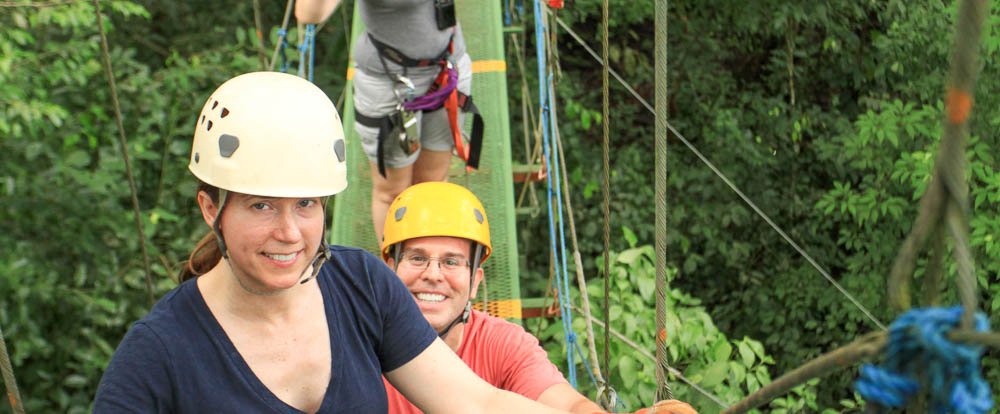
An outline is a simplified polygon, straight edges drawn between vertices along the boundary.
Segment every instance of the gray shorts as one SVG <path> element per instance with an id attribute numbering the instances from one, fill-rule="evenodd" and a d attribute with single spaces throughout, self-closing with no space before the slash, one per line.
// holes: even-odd
<path id="1" fill-rule="evenodd" d="M 353 79 L 355 111 L 370 117 L 382 117 L 394 111 L 399 103 L 393 91 L 394 82 L 383 72 L 367 72 L 356 66 Z M 452 151 L 454 144 L 446 109 L 442 108 L 432 112 L 423 112 L 418 114 L 420 125 L 421 149 L 425 148 L 432 151 Z M 436 66 L 407 69 L 407 76 L 414 84 L 416 96 L 423 95 L 435 80 L 440 68 Z M 413 164 L 419 156 L 420 149 L 407 156 L 398 145 L 386 145 L 383 154 L 386 168 L 401 168 Z M 365 126 L 355 121 L 354 126 L 361 139 L 363 150 L 371 162 L 377 162 L 378 128 Z M 471 94 L 471 60 L 468 54 L 462 54 L 454 63 L 459 74 L 457 89 L 467 95 Z M 464 115 L 460 110 L 459 125 L 463 125 Z"/>

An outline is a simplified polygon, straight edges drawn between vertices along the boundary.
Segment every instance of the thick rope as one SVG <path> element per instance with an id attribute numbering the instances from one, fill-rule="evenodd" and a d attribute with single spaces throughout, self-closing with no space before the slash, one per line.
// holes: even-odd
<path id="1" fill-rule="evenodd" d="M 7 392 L 8 401 L 12 408 L 12 411 L 17 414 L 24 414 L 23 400 L 22 400 L 18 389 L 11 362 L 3 335 L 2 328 L 0 328 L 0 373 L 2 375 Z"/>
<path id="2" fill-rule="evenodd" d="M 972 316 L 977 307 L 977 287 L 971 253 L 968 246 L 968 221 L 966 215 L 969 210 L 967 197 L 968 189 L 965 180 L 965 140 L 967 132 L 967 122 L 973 106 L 973 94 L 978 68 L 977 58 L 983 20 L 987 12 L 987 2 L 980 0 L 967 0 L 960 3 L 946 96 L 946 114 L 943 136 L 935 162 L 934 174 L 925 194 L 921 199 L 918 216 L 897 257 L 890 275 L 890 301 L 899 310 L 906 310 L 911 306 L 910 291 L 911 282 L 919 253 L 929 236 L 943 225 L 954 240 L 954 253 L 958 269 L 958 293 L 965 310 L 962 326 L 968 330 L 972 323 Z M 935 237 L 945 237 L 944 231 L 940 231 Z"/>
<path id="3" fill-rule="evenodd" d="M 567 346 L 576 340 L 576 335 L 573 331 L 568 284 L 564 275 L 565 259 L 565 248 L 559 250 L 557 240 L 557 234 L 556 222 L 559 221 L 561 230 L 562 220 L 561 199 L 558 193 L 560 188 L 558 168 L 550 168 L 550 173 L 546 175 L 547 183 L 547 202 L 550 242 L 550 248 L 553 254 L 553 263 L 558 289 L 562 325 Z M 536 53 L 539 87 L 540 116 L 544 153 L 548 166 L 558 166 L 558 157 L 550 140 L 550 127 L 552 107 L 554 103 L 554 97 L 549 86 L 551 76 L 546 59 L 546 37 L 547 29 L 544 10 L 540 0 L 534 0 L 535 13 Z M 573 352 L 567 347 L 567 376 L 571 385 L 576 388 L 576 368 Z"/>
<path id="4" fill-rule="evenodd" d="M 727 409 L 723 414 L 742 414 L 762 405 L 800 385 L 813 378 L 820 377 L 880 354 L 888 341 L 888 331 L 876 331 L 863 336 L 849 344 L 816 358 L 785 374 Z M 959 329 L 948 332 L 947 337 L 950 341 L 984 345 L 1000 349 L 1000 333 L 985 333 Z"/>
<path id="5" fill-rule="evenodd" d="M 705 165 L 735 193 L 787 243 L 812 265 L 815 269 L 857 308 L 869 318 L 880 329 L 885 330 L 886 326 L 878 319 L 852 295 L 844 288 L 801 247 L 748 197 L 683 135 L 667 122 L 667 129 L 679 140 Z M 655 116 L 656 111 L 646 100 L 613 69 L 609 71 L 623 87 L 652 114 Z M 557 23 L 562 27 L 599 63 L 603 63 L 601 57 L 568 26 L 562 20 L 557 18 Z"/>
<path id="6" fill-rule="evenodd" d="M 667 173 L 667 132 L 666 125 L 669 111 L 668 88 L 668 31 L 668 0 L 657 0 L 655 4 L 655 99 L 656 109 L 655 124 L 655 210 L 654 245 L 656 261 L 656 355 L 657 359 L 656 372 L 656 400 L 673 399 L 673 395 L 667 380 L 668 359 L 669 355 L 666 346 L 666 296 L 667 284 L 666 257 L 667 205 L 666 201 Z"/>
<path id="7" fill-rule="evenodd" d="M 561 137 L 557 122 L 554 126 L 556 144 L 560 159 L 560 167 L 564 190 L 564 199 L 567 209 L 567 219 L 569 223 L 576 277 L 577 285 L 580 295 L 583 313 L 590 315 L 591 309 L 589 297 L 581 254 L 579 249 L 574 216 L 571 200 L 570 186 L 567 178 L 568 174 Z M 587 318 L 585 325 L 586 338 L 590 365 L 587 370 L 591 372 L 591 377 L 599 387 L 608 387 L 601 373 L 601 368 L 597 352 L 592 322 Z"/>
<path id="8" fill-rule="evenodd" d="M 603 198 L 602 209 L 604 217 L 603 221 L 604 299 L 603 319 L 605 326 L 610 327 L 610 242 L 610 193 L 609 128 L 609 86 L 608 75 L 609 71 L 608 50 L 608 39 L 609 9 L 608 0 L 602 0 L 602 122 L 602 175 L 601 186 Z M 604 329 L 603 366 L 610 370 L 610 335 L 609 329 Z M 605 399 L 605 407 L 609 408 L 610 402 Z"/>
<path id="9" fill-rule="evenodd" d="M 887 335 L 883 330 L 865 335 L 849 344 L 814 359 L 787 373 L 725 410 L 722 414 L 738 414 L 745 413 L 770 401 L 812 378 L 822 376 L 851 365 L 860 360 L 870 358 L 880 353 L 887 340 Z"/>
<path id="10" fill-rule="evenodd" d="M 104 30 L 103 21 L 99 0 L 93 0 L 101 42 L 102 55 L 115 113 L 116 124 L 119 132 L 119 141 L 131 194 L 131 199 L 134 215 L 134 219 L 137 231 L 144 264 L 146 286 L 150 307 L 155 303 L 154 299 L 149 256 L 147 250 L 142 220 L 142 215 L 137 196 L 137 190 L 130 160 L 122 117 L 113 70 L 111 65 L 109 49 L 106 35 Z"/>
<path id="11" fill-rule="evenodd" d="M 293 0 L 288 0 L 286 6 L 281 28 L 279 29 L 278 34 L 279 39 L 277 41 L 268 66 L 268 71 L 274 71 L 275 62 L 277 61 L 280 53 L 284 64 L 284 50 L 287 45 L 286 37 L 288 24 L 292 13 L 293 4 Z M 286 68 L 281 68 L 283 72 Z"/>
<path id="12" fill-rule="evenodd" d="M 963 313 L 963 307 L 914 309 L 903 315 L 890 326 L 888 347 L 884 350 L 885 360 L 879 366 L 866 365 L 861 368 L 861 376 L 855 385 L 857 391 L 867 401 L 887 407 L 902 408 L 920 391 L 923 382 L 929 392 L 931 407 L 935 413 L 953 412 L 963 414 L 983 414 L 989 411 L 993 405 L 989 387 L 980 374 L 980 361 L 983 351 L 983 345 L 953 343 L 946 338 L 947 333 L 958 325 Z M 975 326 L 976 332 L 986 332 L 989 328 L 988 320 L 984 314 L 977 312 Z M 919 380 L 922 374 L 925 381 Z"/>

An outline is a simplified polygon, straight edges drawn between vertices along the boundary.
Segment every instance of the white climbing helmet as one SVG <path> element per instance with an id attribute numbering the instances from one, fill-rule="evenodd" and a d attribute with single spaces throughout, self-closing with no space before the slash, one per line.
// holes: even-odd
<path id="1" fill-rule="evenodd" d="M 346 152 L 342 123 L 335 106 L 320 88 L 300 77 L 278 72 L 255 72 L 236 76 L 217 88 L 204 105 L 196 124 L 189 169 L 201 181 L 227 191 L 267 197 L 322 197 L 338 193 L 347 187 Z"/>

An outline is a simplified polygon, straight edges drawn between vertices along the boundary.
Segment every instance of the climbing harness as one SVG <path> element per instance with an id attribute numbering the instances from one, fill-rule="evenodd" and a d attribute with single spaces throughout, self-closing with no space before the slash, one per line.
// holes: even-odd
<path id="1" fill-rule="evenodd" d="M 984 349 L 983 345 L 954 343 L 945 336 L 959 325 L 963 311 L 963 307 L 913 309 L 904 314 L 890 326 L 888 344 L 885 350 L 885 361 L 879 366 L 868 364 L 861 367 L 861 377 L 855 384 L 856 391 L 866 400 L 886 407 L 901 408 L 922 388 L 930 390 L 931 411 L 935 413 L 953 412 L 963 414 L 980 414 L 989 412 L 993 405 L 989 387 L 980 374 L 979 363 Z M 988 320 L 983 313 L 975 313 L 975 331 L 984 332 L 989 328 Z M 925 376 L 923 385 L 919 379 L 922 372 Z"/>
<path id="2" fill-rule="evenodd" d="M 393 90 L 398 102 L 395 111 L 381 117 L 367 116 L 355 110 L 355 118 L 361 125 L 378 129 L 376 158 L 379 174 L 385 177 L 384 147 L 390 141 L 395 141 L 406 155 L 414 154 L 420 147 L 419 133 L 421 113 L 435 111 L 443 107 L 446 109 L 456 153 L 466 163 L 467 169 L 478 169 L 484 129 L 484 124 L 481 114 L 470 96 L 458 91 L 458 73 L 451 59 L 453 48 L 453 39 L 449 40 L 447 47 L 435 57 L 424 59 L 414 59 L 389 45 L 378 40 L 369 33 L 368 37 L 376 49 L 383 68 L 393 85 Z M 416 67 L 428 67 L 436 64 L 440 69 L 433 83 L 424 95 L 414 97 L 414 85 L 407 75 L 407 68 Z M 458 114 L 460 110 L 474 115 L 472 129 L 466 147 L 461 126 L 458 121 Z M 402 74 L 393 73 L 389 70 L 386 59 L 404 68 Z M 435 9 L 443 1 L 438 0 L 435 4 Z"/>

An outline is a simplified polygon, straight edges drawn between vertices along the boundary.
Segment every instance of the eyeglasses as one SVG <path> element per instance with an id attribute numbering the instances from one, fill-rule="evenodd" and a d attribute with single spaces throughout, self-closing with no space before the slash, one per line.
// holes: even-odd
<path id="1" fill-rule="evenodd" d="M 429 257 L 417 254 L 409 254 L 402 258 L 400 265 L 408 270 L 422 272 L 429 268 L 429 264 L 433 261 L 437 261 L 439 269 L 442 273 L 453 274 L 468 268 L 471 264 L 466 260 L 454 257 Z"/>

